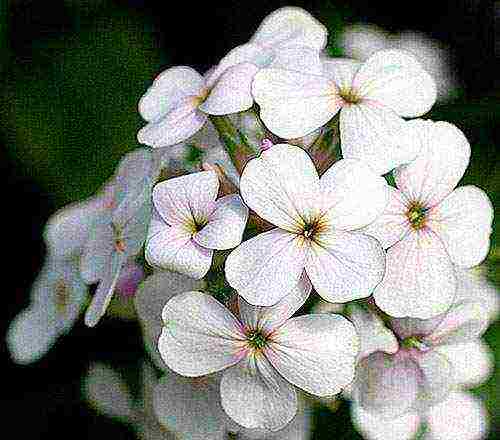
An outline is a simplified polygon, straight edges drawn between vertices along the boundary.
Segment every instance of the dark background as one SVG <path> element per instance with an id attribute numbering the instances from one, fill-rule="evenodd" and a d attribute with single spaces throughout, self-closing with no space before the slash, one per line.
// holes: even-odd
<path id="1" fill-rule="evenodd" d="M 464 87 L 455 101 L 435 107 L 430 116 L 455 123 L 465 132 L 473 148 L 471 168 L 464 180 L 484 187 L 497 208 L 500 194 L 500 176 L 498 162 L 500 92 L 495 54 L 495 31 L 499 31 L 494 2 L 473 0 L 377 2 L 367 0 L 308 2 L 198 2 L 77 0 L 55 1 L 0 0 L 0 165 L 3 229 L 3 288 L 0 324 L 0 343 L 2 375 L 2 432 L 14 432 L 17 439 L 45 439 L 63 436 L 86 439 L 108 437 L 131 439 L 135 436 L 130 429 L 98 415 L 80 401 L 80 379 L 90 360 L 105 360 L 121 368 L 137 365 L 142 355 L 139 330 L 135 324 L 106 318 L 96 329 L 86 329 L 80 321 L 69 335 L 61 339 L 41 361 L 29 366 L 17 366 L 11 362 L 3 340 L 9 322 L 28 302 L 29 289 L 42 263 L 45 251 L 41 235 L 45 221 L 58 208 L 69 202 L 89 196 L 110 175 L 120 156 L 137 146 L 135 136 L 141 122 L 136 110 L 137 101 L 157 74 L 171 65 L 190 65 L 201 71 L 208 69 L 233 47 L 247 41 L 267 14 L 283 5 L 301 5 L 329 27 L 332 46 L 343 22 L 371 22 L 391 31 L 420 30 L 450 46 Z M 357 438 L 349 422 L 346 404 L 331 418 L 325 408 L 318 413 L 316 438 Z M 492 397 L 498 389 L 498 371 L 495 377 L 478 391 L 489 403 L 491 410 L 498 407 Z M 498 326 L 488 331 L 487 340 L 500 346 Z M 492 278 L 498 278 L 494 258 L 489 259 Z M 498 412 L 491 437 L 498 438 Z"/>

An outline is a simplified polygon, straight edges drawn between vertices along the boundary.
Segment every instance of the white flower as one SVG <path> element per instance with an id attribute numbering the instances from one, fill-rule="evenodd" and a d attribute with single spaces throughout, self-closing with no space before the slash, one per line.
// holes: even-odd
<path id="1" fill-rule="evenodd" d="M 91 283 L 98 282 L 98 287 L 85 316 L 85 323 L 89 326 L 94 326 L 104 314 L 110 302 L 122 268 L 129 258 L 138 254 L 143 246 L 151 213 L 150 197 L 152 184 L 156 172 L 150 151 L 138 149 L 126 156 L 120 164 L 117 172 L 110 185 L 112 193 L 112 197 L 106 210 L 94 221 L 89 238 L 86 242 L 81 262 L 81 273 L 86 282 Z"/>
<path id="2" fill-rule="evenodd" d="M 248 210 L 242 203 L 239 195 L 228 195 L 216 200 L 219 187 L 219 182 L 215 171 L 204 171 L 167 180 L 155 186 L 152 197 L 154 206 L 158 215 L 153 217 L 149 231 L 146 247 L 146 259 L 151 265 L 183 273 L 197 279 L 202 278 L 209 270 L 214 249 L 224 250 L 237 246 L 241 241 L 248 216 Z"/>
<path id="3" fill-rule="evenodd" d="M 165 306 L 162 313 L 164 325 L 158 344 L 160 352 L 166 364 L 176 372 L 185 376 L 196 377 L 223 370 L 220 387 L 222 407 L 233 420 L 247 428 L 262 428 L 272 431 L 280 430 L 291 421 L 297 410 L 297 396 L 292 384 L 314 395 L 327 396 L 339 393 L 353 379 L 355 358 L 358 350 L 358 339 L 352 324 L 342 316 L 322 314 L 300 316 L 289 319 L 304 303 L 312 287 L 305 276 L 285 299 L 274 306 L 265 308 L 252 306 L 240 298 L 239 307 L 240 320 L 209 295 L 198 292 L 188 292 L 174 297 Z"/>
<path id="4" fill-rule="evenodd" d="M 454 189 L 464 173 L 469 161 L 470 147 L 463 133 L 450 123 L 416 120 L 407 123 L 412 133 L 413 142 L 421 148 L 419 156 L 411 163 L 396 169 L 394 173 L 397 189 L 391 189 L 389 202 L 384 214 L 363 230 L 378 239 L 387 250 L 387 269 L 383 281 L 377 287 L 374 293 L 375 302 L 385 312 L 396 317 L 408 316 L 426 319 L 444 312 L 454 300 L 457 284 L 453 263 L 464 268 L 479 264 L 487 255 L 493 215 L 492 206 L 486 194 L 475 186 L 465 186 Z"/>
<path id="5" fill-rule="evenodd" d="M 399 414 L 425 411 L 444 400 L 452 390 L 458 386 L 478 384 L 491 373 L 491 353 L 477 338 L 486 330 L 487 324 L 483 308 L 477 302 L 467 302 L 454 305 L 447 313 L 431 320 L 422 320 L 413 318 L 393 319 L 389 323 L 400 344 L 399 348 L 395 353 L 373 352 L 359 362 L 356 371 L 356 378 L 352 386 L 352 397 L 365 410 L 375 413 L 380 417 L 389 418 Z"/>
<path id="6" fill-rule="evenodd" d="M 384 180 L 374 174 L 364 163 L 350 159 L 342 160 L 336 163 L 319 178 L 312 162 L 305 151 L 298 147 L 285 144 L 278 144 L 263 152 L 260 157 L 249 161 L 243 172 L 240 183 L 241 194 L 246 204 L 261 217 L 278 227 L 244 242 L 229 255 L 225 267 L 226 277 L 230 285 L 251 304 L 268 306 L 276 303 L 296 285 L 305 270 L 316 290 L 324 299 L 333 302 L 345 302 L 368 296 L 384 274 L 385 255 L 378 242 L 371 237 L 354 231 L 373 221 L 383 210 L 387 201 L 387 187 Z"/>
<path id="7" fill-rule="evenodd" d="M 368 163 L 378 174 L 383 174 L 401 164 L 411 161 L 418 153 L 406 134 L 403 117 L 415 117 L 426 113 L 432 106 L 436 98 L 435 84 L 430 76 L 412 56 L 402 51 L 389 50 L 377 52 L 363 64 L 352 60 L 340 59 L 324 59 L 318 73 L 318 62 L 311 61 L 309 68 L 303 71 L 295 71 L 273 68 L 262 69 L 256 74 L 252 88 L 254 98 L 261 108 L 260 116 L 268 128 L 278 136 L 289 139 L 303 136 L 326 124 L 340 110 L 340 137 L 343 157 L 360 159 Z"/>
<path id="8" fill-rule="evenodd" d="M 396 34 L 389 33 L 375 25 L 359 23 L 345 28 L 340 37 L 339 44 L 343 50 L 344 55 L 362 61 L 366 60 L 377 51 L 385 49 L 397 49 L 406 51 L 412 54 L 432 76 L 436 82 L 438 99 L 444 99 L 459 86 L 457 76 L 453 71 L 449 50 L 440 42 L 431 38 L 424 33 L 412 31 L 406 31 Z"/>

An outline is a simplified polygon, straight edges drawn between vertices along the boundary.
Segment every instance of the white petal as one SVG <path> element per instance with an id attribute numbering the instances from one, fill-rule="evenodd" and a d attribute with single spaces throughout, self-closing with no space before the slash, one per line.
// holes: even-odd
<path id="1" fill-rule="evenodd" d="M 211 296 L 198 292 L 188 292 L 175 296 L 167 302 L 162 312 L 162 317 L 164 325 L 158 344 L 158 348 L 166 364 L 177 373 L 190 377 L 200 376 L 221 370 L 239 362 L 244 354 L 243 343 L 245 339 L 241 325 L 231 313 Z"/>
<path id="2" fill-rule="evenodd" d="M 248 209 L 243 203 L 239 195 L 228 195 L 218 199 L 215 203 L 215 208 L 208 218 L 208 223 L 198 232 L 193 237 L 194 241 L 204 247 L 211 249 L 217 249 L 221 250 L 233 248 L 241 243 L 243 234 L 249 214 Z"/>
<path id="3" fill-rule="evenodd" d="M 264 356 L 258 355 L 245 358 L 238 364 L 224 372 L 221 383 L 221 397 L 222 405 L 227 414 L 239 424 L 247 428 L 262 428 L 272 431 L 280 430 L 290 422 L 297 412 L 297 398 L 295 390 L 277 373 Z"/>
<path id="4" fill-rule="evenodd" d="M 447 311 L 443 318 L 430 334 L 426 336 L 425 340 L 435 345 L 460 343 L 470 341 L 481 336 L 483 332 L 487 329 L 488 323 L 488 319 L 484 308 L 480 303 L 471 301 L 463 303 L 455 304 Z"/>
<path id="5" fill-rule="evenodd" d="M 493 207 L 485 192 L 474 186 L 464 186 L 456 189 L 428 213 L 429 225 L 440 237 L 444 243 L 448 253 L 454 263 L 462 267 L 472 267 L 482 262 L 488 254 L 490 243 L 490 235 L 492 231 L 493 213 Z"/>
<path id="6" fill-rule="evenodd" d="M 420 375 L 417 365 L 410 357 L 398 354 L 392 355 L 381 352 L 375 352 L 360 362 L 357 367 L 355 380 L 353 384 L 353 396 L 355 401 L 365 410 L 384 418 L 391 418 L 408 412 L 412 407 L 417 397 Z"/>
<path id="7" fill-rule="evenodd" d="M 121 269 L 126 261 L 126 255 L 119 252 L 114 252 L 106 267 L 106 271 L 99 283 L 96 292 L 92 298 L 91 302 L 86 311 L 85 316 L 85 324 L 90 327 L 95 326 L 104 315 L 114 293 L 115 287 L 118 281 Z"/>
<path id="8" fill-rule="evenodd" d="M 186 140 L 200 130 L 207 120 L 207 117 L 197 109 L 198 103 L 194 97 L 186 97 L 176 103 L 167 114 L 155 121 L 150 122 L 139 131 L 137 135 L 138 142 L 156 148 L 174 145 Z"/>
<path id="9" fill-rule="evenodd" d="M 388 48 L 389 41 L 387 32 L 383 29 L 373 24 L 365 23 L 357 23 L 355 24 L 346 26 L 339 38 L 338 44 L 346 55 L 363 61 L 367 60 L 371 55 L 378 51 Z"/>
<path id="10" fill-rule="evenodd" d="M 346 302 L 369 296 L 375 287 L 382 279 L 385 269 L 385 253 L 377 240 L 361 233 L 332 230 L 328 234 L 324 233 L 318 238 L 318 242 L 312 242 L 306 263 L 306 272 L 319 295 L 325 300 L 336 303 L 341 302 Z"/>
<path id="11" fill-rule="evenodd" d="M 478 440 L 486 438 L 488 429 L 488 416 L 485 408 L 483 404 L 479 399 L 468 393 L 457 391 L 450 394 L 446 400 L 432 408 L 427 414 L 427 421 L 429 433 L 425 440 Z"/>
<path id="12" fill-rule="evenodd" d="M 377 239 L 386 250 L 407 235 L 410 230 L 411 226 L 406 215 L 409 209 L 409 201 L 403 193 L 395 188 L 387 186 L 388 196 L 388 203 L 383 213 L 370 224 L 359 231 Z"/>
<path id="13" fill-rule="evenodd" d="M 156 227 L 157 223 L 153 219 L 150 229 L 150 234 L 146 244 L 145 257 L 149 264 L 163 269 L 175 271 L 189 276 L 196 279 L 200 279 L 205 276 L 209 269 L 212 261 L 213 250 L 205 248 L 199 245 L 191 239 L 191 233 L 178 226 L 174 227 L 170 227 L 164 224 L 160 224 L 160 228 Z"/>
<path id="14" fill-rule="evenodd" d="M 167 224 L 172 226 L 177 225 L 191 226 L 192 222 L 202 223 L 207 220 L 213 209 L 213 203 L 216 198 L 219 186 L 217 175 L 214 171 L 203 171 L 169 179 L 158 184 L 154 187 L 152 197 L 154 205 L 157 211 Z"/>
<path id="15" fill-rule="evenodd" d="M 374 53 L 360 68 L 354 79 L 353 86 L 364 99 L 376 101 L 390 108 L 402 117 L 416 117 L 428 112 L 436 100 L 437 91 L 435 83 L 431 76 L 425 71 L 417 60 L 408 53 L 396 50 L 386 50 Z"/>
<path id="16" fill-rule="evenodd" d="M 390 318 L 390 326 L 401 341 L 412 336 L 416 336 L 420 337 L 429 335 L 440 323 L 444 318 L 446 312 L 429 319 L 407 318 Z"/>
<path id="17" fill-rule="evenodd" d="M 300 238 L 295 235 L 279 229 L 273 229 L 244 242 L 231 252 L 225 263 L 225 272 L 228 283 L 250 304 L 268 306 L 274 305 L 288 294 L 297 284 L 303 271 L 307 249 Z"/>
<path id="18" fill-rule="evenodd" d="M 286 380 L 312 394 L 319 396 L 332 396 L 338 393 L 353 380 L 356 361 L 356 357 L 359 351 L 359 339 L 352 323 L 340 315 L 326 314 L 313 314 L 296 317 L 289 320 L 273 332 L 270 343 L 264 348 L 264 353 L 270 362 Z"/>
<path id="19" fill-rule="evenodd" d="M 415 158 L 418 152 L 418 147 L 409 136 L 407 126 L 404 120 L 389 108 L 375 102 L 362 102 L 355 104 L 351 104 L 343 107 L 340 114 L 340 128 L 342 152 L 344 158 L 350 158 L 362 160 L 370 166 L 377 174 L 382 175 L 402 164 L 409 162 Z"/>
<path id="20" fill-rule="evenodd" d="M 409 413 L 389 419 L 381 417 L 376 414 L 371 413 L 365 410 L 354 402 L 351 407 L 351 415 L 353 423 L 359 433 L 365 438 L 369 440 L 412 440 L 417 433 L 420 425 L 420 418 L 417 414 Z"/>
<path id="21" fill-rule="evenodd" d="M 378 351 L 383 351 L 390 354 L 396 353 L 399 348 L 398 342 L 393 332 L 386 327 L 379 316 L 356 304 L 352 304 L 349 308 L 349 318 L 354 325 L 359 336 L 361 348 L 357 358 L 360 359 L 366 357 L 372 353 Z"/>
<path id="22" fill-rule="evenodd" d="M 314 49 L 321 50 L 326 46 L 327 38 L 327 28 L 305 10 L 295 7 L 283 7 L 271 13 L 265 18 L 252 38 L 251 42 L 270 48 L 278 50 L 291 45 L 295 46 L 300 45 L 308 46 Z"/>
<path id="23" fill-rule="evenodd" d="M 291 231 L 298 231 L 303 225 L 305 220 L 312 218 L 318 211 L 319 178 L 313 163 L 305 151 L 298 147 L 286 144 L 278 144 L 265 151 L 257 158 L 250 160 L 244 169 L 240 183 L 240 190 L 245 203 L 260 216 L 278 227 Z"/>
<path id="24" fill-rule="evenodd" d="M 220 401 L 219 382 L 210 377 L 195 379 L 182 377 L 173 372 L 169 372 L 159 380 L 154 390 L 154 411 L 158 420 L 163 427 L 173 431 L 184 438 L 192 440 L 211 440 L 227 438 L 226 430 L 229 420 L 222 408 Z"/>
<path id="25" fill-rule="evenodd" d="M 420 230 L 409 234 L 402 240 L 387 250 L 386 261 L 386 272 L 382 281 L 376 288 L 373 294 L 376 304 L 384 311 L 393 317 L 410 317 L 426 319 L 436 316 L 446 311 L 453 302 L 457 283 L 454 268 L 440 239 L 431 231 Z"/>
<path id="26" fill-rule="evenodd" d="M 191 68 L 184 66 L 176 66 L 161 73 L 155 80 L 152 85 L 141 99 L 139 103 L 139 111 L 142 117 L 147 121 L 156 121 L 172 109 L 178 101 L 187 96 L 196 96 L 200 94 L 204 85 L 204 81 L 201 75 Z"/>
<path id="27" fill-rule="evenodd" d="M 260 105 L 260 117 L 269 130 L 280 137 L 287 139 L 302 137 L 327 123 L 340 110 L 341 102 L 336 85 L 333 81 L 323 76 L 280 69 L 268 68 L 260 70 L 256 75 L 253 82 L 252 91 L 255 101 Z"/>
<path id="28" fill-rule="evenodd" d="M 318 51 L 309 47 L 300 45 L 301 46 L 292 46 L 284 48 L 275 53 L 274 54 L 271 61 L 265 67 L 288 70 L 317 75 L 323 75 L 323 70 Z"/>
<path id="29" fill-rule="evenodd" d="M 267 307 L 254 306 L 246 302 L 243 298 L 239 297 L 239 311 L 242 322 L 248 327 L 254 329 L 262 329 L 269 332 L 280 326 L 294 314 L 306 301 L 311 291 L 312 287 L 307 277 L 304 272 L 301 278 L 297 285 L 293 288 L 291 292 L 274 305 Z"/>
<path id="30" fill-rule="evenodd" d="M 259 68 L 253 64 L 249 63 L 242 63 L 231 67 L 224 71 L 211 90 L 207 98 L 198 108 L 205 113 L 212 115 L 224 115 L 244 111 L 253 106 L 253 98 L 251 92 L 251 87 L 253 79 Z"/>
<path id="31" fill-rule="evenodd" d="M 435 348 L 438 352 L 446 357 L 452 365 L 454 372 L 454 383 L 460 386 L 469 387 L 474 387 L 483 383 L 490 377 L 494 367 L 494 358 L 493 353 L 486 343 L 478 339 L 473 341 L 459 344 L 453 344 L 441 345 Z"/>
<path id="32" fill-rule="evenodd" d="M 435 206 L 453 190 L 463 175 L 469 162 L 470 152 L 470 146 L 463 133 L 456 127 L 449 123 L 441 121 L 437 122 L 417 120 L 407 122 L 407 126 L 411 134 L 411 138 L 416 146 L 420 151 L 416 159 L 407 165 L 402 166 L 394 171 L 394 177 L 398 188 L 412 201 L 418 201 L 426 207 Z"/>
<path id="33" fill-rule="evenodd" d="M 358 229 L 369 224 L 382 214 L 387 204 L 389 188 L 384 179 L 376 174 L 363 162 L 351 159 L 344 159 L 337 162 L 328 169 L 320 179 L 320 185 L 324 201 L 323 209 L 334 228 L 345 230 Z"/>
<path id="34" fill-rule="evenodd" d="M 101 413 L 109 417 L 117 418 L 122 421 L 129 422 L 135 417 L 135 412 L 134 403 L 131 394 L 123 380 L 117 372 L 103 363 L 98 362 L 91 365 L 84 380 L 83 387 L 83 392 L 87 401 Z"/>
<path id="35" fill-rule="evenodd" d="M 362 64 L 358 61 L 346 58 L 329 58 L 323 57 L 322 62 L 323 70 L 328 77 L 333 79 L 340 90 L 345 90 L 350 88 L 352 84 L 355 75 Z"/>

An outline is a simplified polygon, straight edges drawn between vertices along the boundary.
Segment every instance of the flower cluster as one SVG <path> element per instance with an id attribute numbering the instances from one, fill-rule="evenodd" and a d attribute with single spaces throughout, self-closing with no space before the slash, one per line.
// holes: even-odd
<path id="1" fill-rule="evenodd" d="M 187 66 L 171 67 L 158 76 L 139 102 L 139 112 L 147 124 L 137 133 L 139 142 L 146 145 L 125 156 L 115 175 L 97 196 L 57 213 L 45 228 L 49 259 L 34 288 L 32 305 L 13 322 L 8 335 L 10 350 L 19 362 L 29 362 L 43 355 L 57 337 L 71 326 L 88 300 L 87 285 L 97 285 L 85 314 L 86 325 L 95 326 L 104 315 L 116 291 L 126 298 L 132 295 L 147 349 L 162 378 L 149 391 L 158 439 L 170 432 L 191 439 L 226 439 L 229 432 L 243 438 L 307 438 L 309 410 L 301 392 L 327 399 L 342 395 L 352 401 L 353 421 L 366 438 L 414 438 L 422 422 L 433 432 L 457 431 L 446 438 L 476 439 L 484 434 L 483 407 L 464 390 L 487 379 L 490 367 L 489 350 L 479 339 L 498 310 L 494 289 L 472 272 L 487 256 L 494 210 L 485 192 L 474 186 L 457 186 L 470 161 L 470 146 L 463 132 L 448 122 L 417 119 L 432 108 L 438 93 L 434 79 L 410 53 L 395 49 L 379 50 L 363 61 L 326 56 L 327 29 L 300 8 L 282 8 L 267 17 L 249 42 L 233 49 L 203 76 Z M 105 380 L 91 382 L 89 397 L 107 412 L 145 424 L 143 415 L 121 394 L 113 407 L 105 382 L 119 382 L 114 373 L 104 369 Z M 460 428 L 445 426 L 455 407 L 461 407 Z"/>

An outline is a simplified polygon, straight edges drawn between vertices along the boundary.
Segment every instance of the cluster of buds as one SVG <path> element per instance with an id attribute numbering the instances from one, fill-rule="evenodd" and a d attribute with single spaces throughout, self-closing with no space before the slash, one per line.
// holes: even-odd
<path id="1" fill-rule="evenodd" d="M 395 49 L 378 50 L 364 61 L 326 56 L 327 29 L 301 8 L 282 8 L 267 17 L 249 42 L 235 48 L 203 75 L 186 66 L 170 68 L 158 76 L 139 102 L 139 113 L 148 122 L 137 134 L 142 147 L 124 157 L 115 175 L 95 197 L 58 212 L 46 225 L 47 262 L 33 289 L 32 304 L 12 323 L 7 339 L 15 361 L 27 363 L 42 356 L 59 335 L 67 331 L 85 307 L 85 323 L 93 327 L 104 316 L 115 292 L 122 298 L 133 297 L 147 352 L 162 377 L 158 381 L 149 368 L 144 407 L 136 408 L 120 390 L 118 375 L 100 367 L 89 379 L 88 395 L 109 414 L 134 421 L 140 433 L 153 428 L 153 438 L 169 438 L 173 433 L 187 439 L 308 438 L 311 396 L 330 401 L 341 396 L 352 401 L 353 422 L 366 438 L 413 439 L 423 423 L 434 438 L 477 439 L 485 434 L 484 408 L 465 390 L 487 379 L 491 366 L 489 350 L 479 338 L 499 311 L 495 291 L 475 269 L 487 256 L 494 210 L 486 194 L 475 186 L 457 186 L 470 161 L 470 145 L 460 129 L 447 122 L 416 119 L 430 110 L 438 94 L 434 79 L 410 53 Z M 458 423 L 447 427 L 447 418 L 454 416 Z M 98 285 L 92 297 L 87 292 L 90 285 Z"/>

